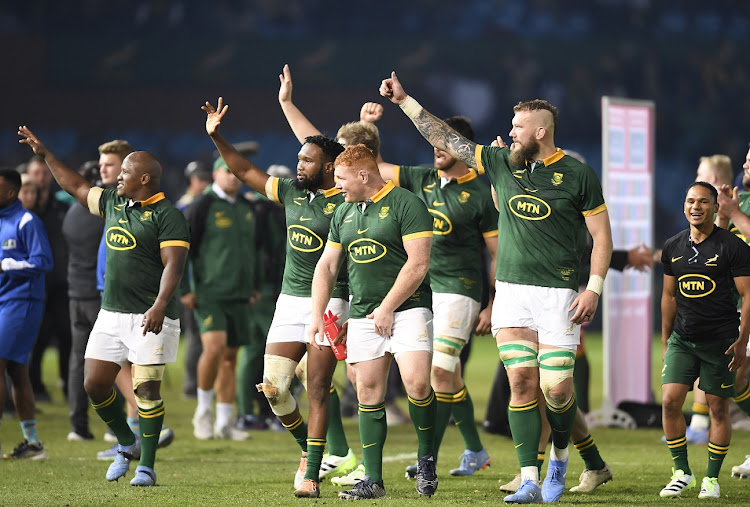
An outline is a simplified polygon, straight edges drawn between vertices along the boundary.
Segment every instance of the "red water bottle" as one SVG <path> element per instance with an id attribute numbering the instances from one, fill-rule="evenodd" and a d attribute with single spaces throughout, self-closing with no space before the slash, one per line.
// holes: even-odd
<path id="1" fill-rule="evenodd" d="M 335 316 L 330 310 L 324 315 L 325 335 L 337 360 L 344 360 L 347 356 L 346 345 L 343 343 L 335 344 L 334 341 L 340 330 L 340 326 L 337 324 L 338 316 Z"/>

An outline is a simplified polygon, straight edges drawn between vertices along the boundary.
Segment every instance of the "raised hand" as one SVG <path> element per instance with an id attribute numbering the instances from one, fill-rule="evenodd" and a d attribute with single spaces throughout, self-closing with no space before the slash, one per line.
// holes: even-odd
<path id="1" fill-rule="evenodd" d="M 39 138 L 34 134 L 30 130 L 27 126 L 19 126 L 18 131 L 18 135 L 22 137 L 22 139 L 19 139 L 19 143 L 26 144 L 30 146 L 34 153 L 42 158 L 45 158 L 49 152 Z"/>
<path id="2" fill-rule="evenodd" d="M 399 105 L 403 103 L 408 96 L 404 90 L 397 77 L 395 71 L 393 71 L 390 78 L 383 80 L 379 89 L 381 96 L 388 98 L 392 102 Z"/>
<path id="3" fill-rule="evenodd" d="M 282 74 L 279 75 L 280 85 L 278 99 L 280 103 L 288 102 L 292 102 L 292 80 L 289 65 L 285 64 L 283 68 Z"/>
<path id="4" fill-rule="evenodd" d="M 494 139 L 490 145 L 490 146 L 497 147 L 507 148 L 507 145 L 501 136 L 497 136 L 495 140 Z"/>
<path id="5" fill-rule="evenodd" d="M 228 105 L 223 105 L 223 97 L 219 97 L 216 109 L 210 102 L 206 101 L 205 105 L 200 108 L 207 113 L 206 124 L 206 131 L 209 136 L 213 136 L 218 132 L 220 124 L 228 109 Z"/>
<path id="6" fill-rule="evenodd" d="M 377 122 L 382 116 L 383 112 L 383 107 L 381 104 L 373 102 L 366 102 L 362 107 L 360 113 L 360 120 L 364 122 L 373 123 Z"/>

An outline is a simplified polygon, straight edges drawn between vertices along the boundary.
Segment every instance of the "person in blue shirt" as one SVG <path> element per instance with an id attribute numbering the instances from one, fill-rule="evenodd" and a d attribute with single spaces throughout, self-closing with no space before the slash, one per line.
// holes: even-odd
<path id="1" fill-rule="evenodd" d="M 5 377 L 6 370 L 10 379 L 14 401 L 25 439 L 9 454 L 4 455 L 4 459 L 46 459 L 47 455 L 36 429 L 35 406 L 28 365 L 31 352 L 38 333 L 44 308 L 45 274 L 53 269 L 52 252 L 43 223 L 37 215 L 24 209 L 18 199 L 21 182 L 21 175 L 12 169 L 0 169 L 0 244 L 3 248 L 0 257 L 0 425 L 6 390 Z"/>

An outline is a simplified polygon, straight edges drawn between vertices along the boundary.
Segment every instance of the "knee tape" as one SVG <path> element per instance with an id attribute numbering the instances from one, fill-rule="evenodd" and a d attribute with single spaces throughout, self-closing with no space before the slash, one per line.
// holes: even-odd
<path id="1" fill-rule="evenodd" d="M 537 354 L 538 345 L 534 342 L 523 340 L 513 340 L 498 345 L 499 356 L 506 368 L 534 367 L 535 369 L 538 365 Z"/>
<path id="2" fill-rule="evenodd" d="M 295 371 L 298 378 L 303 385 L 306 392 L 307 390 L 307 363 L 308 355 L 309 354 L 305 353 L 298 364 Z"/>
<path id="3" fill-rule="evenodd" d="M 267 399 L 274 414 L 280 416 L 291 414 L 296 409 L 296 402 L 290 391 L 291 383 L 295 374 L 295 369 L 298 363 L 290 358 L 267 354 L 264 357 L 264 383 L 256 385 L 257 390 L 263 392 Z"/>
<path id="4" fill-rule="evenodd" d="M 138 393 L 138 387 L 143 384 L 152 381 L 161 381 L 163 377 L 165 365 L 137 365 L 133 364 L 131 371 L 134 393 L 137 406 L 144 409 L 153 409 L 163 400 L 152 400 L 141 397 Z"/>
<path id="5" fill-rule="evenodd" d="M 451 372 L 455 372 L 456 367 L 460 360 L 460 355 L 463 348 L 466 344 L 466 341 L 456 337 L 440 336 L 435 336 L 433 342 L 433 351 L 432 366 L 437 367 Z"/>
<path id="6" fill-rule="evenodd" d="M 539 364 L 540 386 L 544 395 L 546 400 L 552 405 L 550 401 L 549 391 L 554 387 L 568 378 L 572 378 L 575 364 L 575 352 L 571 350 L 554 350 L 540 353 L 538 360 Z"/>

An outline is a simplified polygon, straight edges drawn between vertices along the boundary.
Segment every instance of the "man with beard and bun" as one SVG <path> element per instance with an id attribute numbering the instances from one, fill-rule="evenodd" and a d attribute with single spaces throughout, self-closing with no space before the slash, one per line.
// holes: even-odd
<path id="1" fill-rule="evenodd" d="M 159 191 L 162 169 L 158 161 L 148 152 L 133 152 L 123 159 L 116 189 L 105 189 L 93 185 L 57 159 L 26 126 L 19 128 L 20 142 L 27 144 L 44 159 L 61 188 L 73 196 L 92 213 L 104 217 L 107 237 L 107 269 L 102 306 L 86 347 L 84 386 L 98 415 L 112 430 L 118 440 L 118 453 L 106 474 L 107 481 L 115 481 L 127 474 L 131 459 L 141 458 L 130 485 L 135 486 L 154 486 L 157 480 L 154 468 L 155 456 L 165 412 L 160 390 L 165 364 L 176 361 L 180 330 L 175 294 L 182 275 L 190 244 L 189 226 L 183 215 Z M 120 406 L 114 384 L 119 371 L 128 359 L 132 364 L 132 388 L 138 407 L 140 439 L 132 431 Z"/>
<path id="2" fill-rule="evenodd" d="M 736 395 L 735 372 L 745 361 L 750 329 L 748 318 L 750 311 L 750 248 L 732 233 L 714 225 L 714 217 L 719 208 L 717 190 L 709 183 L 697 182 L 688 187 L 684 203 L 684 214 L 690 227 L 667 240 L 663 249 L 664 281 L 661 302 L 663 359 L 662 376 L 662 418 L 664 431 L 673 463 L 671 480 L 660 492 L 660 497 L 679 497 L 684 490 L 694 488 L 697 483 L 689 466 L 685 419 L 681 410 L 687 394 L 698 377 L 700 387 L 706 394 L 711 421 L 708 443 L 708 465 L 698 498 L 720 498 L 718 479 L 723 460 L 729 449 L 732 429 L 728 413 L 728 399 Z M 742 300 L 742 313 L 737 314 L 738 293 Z"/>
<path id="3" fill-rule="evenodd" d="M 612 253 L 611 229 L 600 183 L 593 169 L 564 154 L 554 143 L 557 109 L 544 100 L 521 102 L 515 106 L 510 137 L 514 140 L 511 149 L 479 145 L 467 139 L 425 110 L 416 100 L 405 93 L 394 72 L 380 84 L 380 93 L 401 107 L 423 136 L 435 147 L 488 175 L 501 203 L 498 224 L 500 233 L 497 252 L 496 289 L 492 315 L 492 326 L 501 359 L 506 366 L 511 387 L 509 420 L 523 480 L 517 492 L 504 498 L 507 503 L 557 502 L 564 492 L 568 461 L 568 444 L 576 412 L 573 379 L 575 353 L 580 337 L 580 325 L 593 319 Z M 539 386 L 544 394 L 553 442 L 547 475 L 540 489 L 537 456 L 541 427 L 537 393 Z M 578 294 L 581 259 L 585 247 L 587 229 L 594 239 L 589 280 L 586 290 Z"/>
<path id="4" fill-rule="evenodd" d="M 315 270 L 312 294 L 313 303 L 312 320 L 308 336 L 325 333 L 323 312 L 331 296 L 339 267 L 346 257 L 352 298 L 347 338 L 348 353 L 347 364 L 354 370 L 359 406 L 359 425 L 366 476 L 351 489 L 339 493 L 339 499 L 364 500 L 385 497 L 382 469 L 382 456 L 387 430 L 384 398 L 391 360 L 396 358 L 409 401 L 409 410 L 418 440 L 416 486 L 419 496 L 433 496 L 438 486 L 434 452 L 436 406 L 434 393 L 430 385 L 430 369 L 433 349 L 432 332 L 431 293 L 427 276 L 433 234 L 432 217 L 417 196 L 382 179 L 374 154 L 362 144 L 348 147 L 335 161 L 336 187 L 340 189 L 346 200 L 335 213 L 324 252 Z"/>
<path id="5" fill-rule="evenodd" d="M 740 192 L 738 187 L 731 188 L 727 185 L 723 185 L 718 188 L 719 217 L 728 222 L 727 229 L 735 234 L 746 243 L 750 244 L 750 192 Z M 750 382 L 748 378 L 750 371 L 750 361 L 746 361 L 737 369 L 735 387 L 737 395 L 733 399 L 746 414 L 750 415 Z M 732 468 L 732 477 L 745 478 L 750 478 L 750 454 L 743 463 Z M 750 188 L 750 148 L 746 154 L 743 166 L 742 184 L 744 188 Z"/>
<path id="6" fill-rule="evenodd" d="M 278 299 L 265 350 L 263 384 L 257 385 L 265 394 L 273 411 L 293 436 L 302 450 L 300 465 L 295 478 L 295 497 L 319 497 L 319 472 L 325 446 L 328 421 L 330 387 L 336 359 L 322 334 L 319 341 L 309 341 L 306 331 L 310 324 L 312 306 L 311 289 L 315 266 L 322 253 L 333 213 L 344 200 L 339 189 L 334 188 L 333 161 L 344 149 L 339 143 L 325 136 L 307 137 L 298 154 L 297 180 L 269 176 L 240 154 L 218 131 L 228 108 L 219 97 L 216 109 L 208 102 L 201 108 L 207 113 L 206 130 L 229 169 L 250 188 L 285 206 L 287 230 L 287 250 L 281 294 Z M 308 355 L 307 389 L 310 406 L 309 425 L 305 424 L 290 389 L 297 365 L 306 351 Z M 342 324 L 348 317 L 348 293 L 345 270 L 341 270 L 328 308 Z"/>

